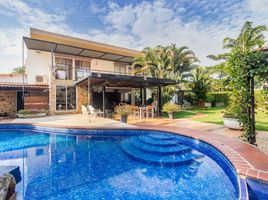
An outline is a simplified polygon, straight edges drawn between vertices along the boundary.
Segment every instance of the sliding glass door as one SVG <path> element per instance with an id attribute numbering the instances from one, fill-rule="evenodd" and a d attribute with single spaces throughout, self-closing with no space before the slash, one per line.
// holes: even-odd
<path id="1" fill-rule="evenodd" d="M 75 86 L 57 86 L 56 89 L 56 107 L 57 111 L 67 111 L 76 110 L 76 90 Z"/>

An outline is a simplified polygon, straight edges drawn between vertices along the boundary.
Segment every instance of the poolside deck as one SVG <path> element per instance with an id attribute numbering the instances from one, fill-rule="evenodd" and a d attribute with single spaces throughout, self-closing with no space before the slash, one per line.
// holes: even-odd
<path id="1" fill-rule="evenodd" d="M 69 114 L 67 115 L 61 115 L 49 116 L 38 118 L 20 118 L 8 119 L 0 121 L 0 125 L 2 123 L 17 123 L 21 124 L 21 123 L 47 126 L 68 127 L 77 128 L 81 127 L 86 128 L 109 128 L 107 127 L 116 128 L 129 128 L 134 126 L 132 125 L 122 123 L 118 121 L 106 118 L 96 117 L 92 117 L 88 118 L 85 116 L 81 114 Z"/>

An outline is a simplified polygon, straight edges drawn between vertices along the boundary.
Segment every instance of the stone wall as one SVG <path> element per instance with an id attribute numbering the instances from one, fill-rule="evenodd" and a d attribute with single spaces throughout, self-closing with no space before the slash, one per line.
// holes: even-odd
<path id="1" fill-rule="evenodd" d="M 0 90 L 0 115 L 4 115 L 6 113 L 10 116 L 16 116 L 16 91 L 14 90 Z"/>
<path id="2" fill-rule="evenodd" d="M 84 104 L 88 104 L 88 91 L 86 87 L 77 86 L 77 97 L 78 95 L 77 104 L 77 111 L 80 112 L 81 112 L 81 106 Z"/>

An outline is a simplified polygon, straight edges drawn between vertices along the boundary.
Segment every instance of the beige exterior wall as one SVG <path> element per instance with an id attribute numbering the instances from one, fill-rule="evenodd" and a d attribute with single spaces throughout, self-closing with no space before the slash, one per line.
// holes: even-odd
<path id="1" fill-rule="evenodd" d="M 106 71 L 113 72 L 114 70 L 114 62 L 110 61 L 103 60 L 97 59 L 92 59 L 91 64 L 91 69 L 94 70 Z"/>
<path id="2" fill-rule="evenodd" d="M 28 53 L 27 58 L 25 63 L 26 65 L 27 83 L 30 84 L 48 84 L 49 80 L 49 72 L 51 65 L 52 58 L 51 57 L 51 53 L 42 51 L 30 50 L 28 50 Z M 44 78 L 44 83 L 40 83 L 36 82 L 36 76 L 43 76 Z"/>
<path id="3" fill-rule="evenodd" d="M 11 116 L 15 116 L 16 114 L 16 91 L 14 90 L 0 90 L 0 114 L 2 114 L 2 115 L 6 113 Z"/>

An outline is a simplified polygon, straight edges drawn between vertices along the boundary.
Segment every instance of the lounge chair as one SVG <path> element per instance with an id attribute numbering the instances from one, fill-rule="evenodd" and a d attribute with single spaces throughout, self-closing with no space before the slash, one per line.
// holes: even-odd
<path id="1" fill-rule="evenodd" d="M 104 116 L 104 112 L 99 109 L 95 109 L 92 105 L 88 105 L 87 108 L 90 112 L 90 115 L 95 116 L 102 116 L 103 117 Z"/>

